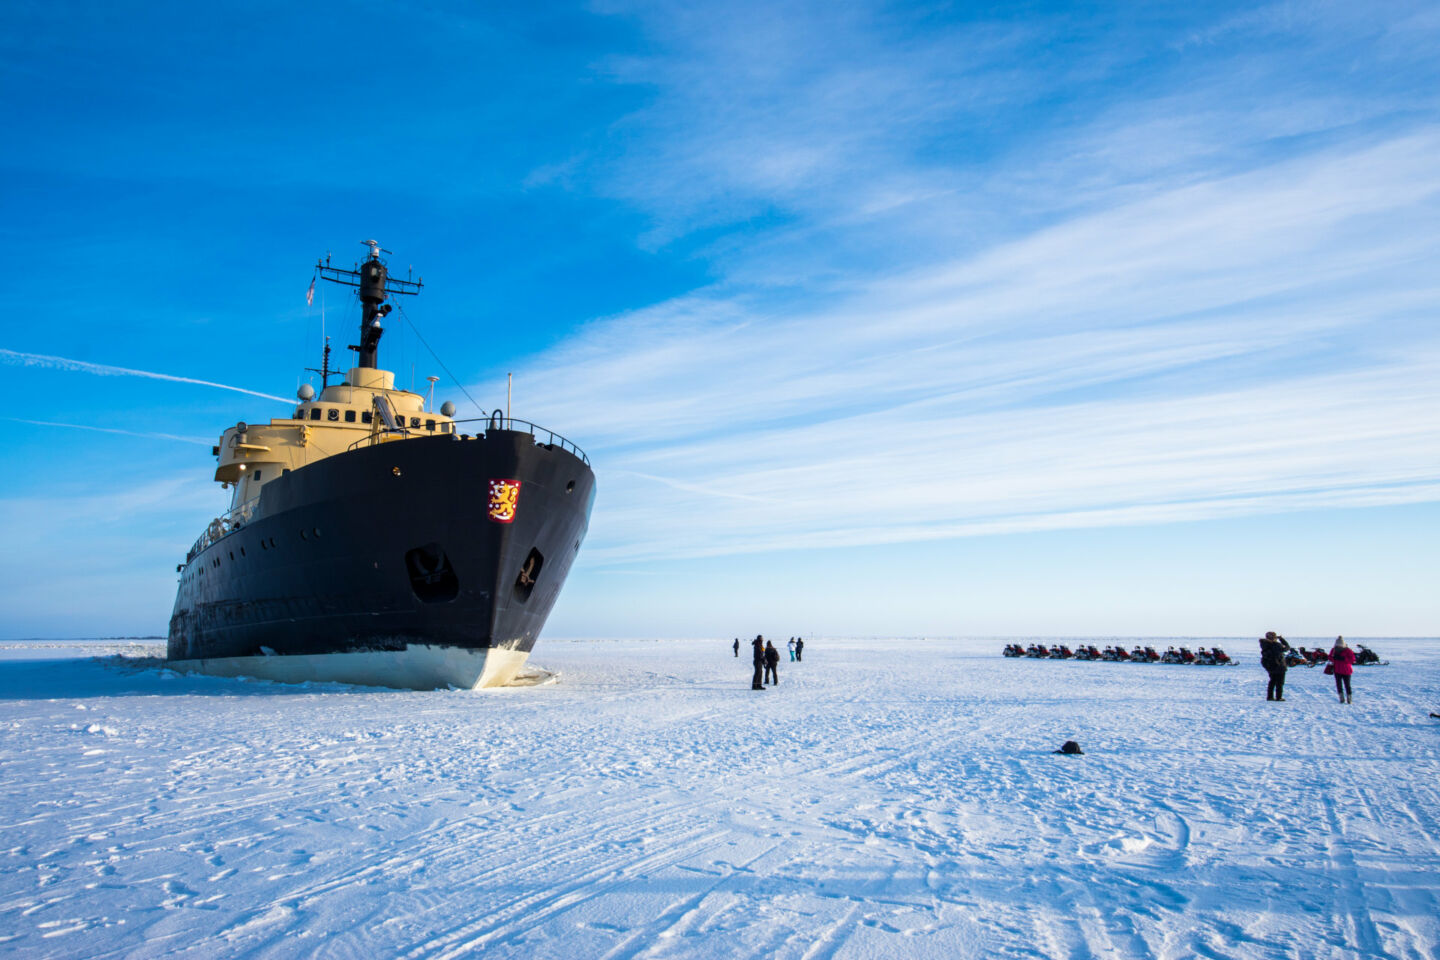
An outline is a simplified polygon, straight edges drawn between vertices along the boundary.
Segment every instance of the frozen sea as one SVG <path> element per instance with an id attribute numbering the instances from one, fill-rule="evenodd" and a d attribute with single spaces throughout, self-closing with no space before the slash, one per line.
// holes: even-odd
<path id="1" fill-rule="evenodd" d="M 1225 643 L 1239 666 L 1212 667 L 1004 660 L 999 640 L 813 640 L 802 664 L 781 663 L 779 687 L 752 693 L 746 651 L 734 659 L 725 641 L 541 641 L 531 662 L 554 672 L 550 682 L 491 691 L 414 692 L 177 676 L 160 667 L 161 644 L 33 641 L 0 645 L 0 953 L 20 957 L 329 957 L 720 958 L 1135 957 L 1436 958 L 1440 946 L 1440 719 L 1440 640 L 1373 640 L 1392 665 L 1358 669 L 1354 705 L 1340 706 L 1320 669 L 1291 669 L 1286 703 L 1266 703 L 1253 641 Z M 1051 753 L 1066 738 L 1084 745 L 1080 758 Z"/>

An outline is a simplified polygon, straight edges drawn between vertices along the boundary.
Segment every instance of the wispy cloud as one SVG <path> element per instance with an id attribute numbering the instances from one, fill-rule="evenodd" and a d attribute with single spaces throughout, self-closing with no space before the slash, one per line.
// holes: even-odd
<path id="1" fill-rule="evenodd" d="M 0 418 L 12 422 L 45 427 L 57 427 L 138 437 L 149 439 L 161 439 L 203 445 L 211 445 L 213 441 L 202 438 L 188 437 L 156 432 L 142 432 L 80 424 L 35 420 L 11 417 Z"/>
<path id="2" fill-rule="evenodd" d="M 877 274 L 816 310 L 773 304 L 758 294 L 717 289 L 595 325 L 519 377 L 530 416 L 565 427 L 598 464 L 602 491 L 588 556 L 607 561 L 911 540 L 1055 528 L 1162 522 L 1332 506 L 1425 501 L 1440 495 L 1440 341 L 1434 321 L 1440 287 L 1428 266 L 1440 252 L 1440 128 L 1422 128 L 1365 148 L 1315 150 L 1241 174 L 1213 177 L 1079 216 L 949 263 Z"/>
<path id="3" fill-rule="evenodd" d="M 205 386 L 249 395 L 284 403 L 292 403 L 290 399 L 244 388 L 200 379 L 184 377 L 161 373 L 100 364 L 56 356 L 28 353 L 0 348 L 0 360 L 8 364 L 29 367 L 41 367 L 106 376 L 126 376 Z"/>
<path id="4" fill-rule="evenodd" d="M 1387 3 L 1363 10 L 1324 2 L 1219 7 L 1182 16 L 1163 8 L 1076 11 L 1066 8 L 916 10 L 872 3 L 746 2 L 678 10 L 672 5 L 616 0 L 600 8 L 636 19 L 651 42 L 643 54 L 603 60 L 603 76 L 649 92 L 647 104 L 615 125 L 607 149 L 588 150 L 588 177 L 574 173 L 577 157 L 562 162 L 571 183 L 585 183 L 640 206 L 652 216 L 650 242 L 663 245 L 694 231 L 733 225 L 707 250 L 733 272 L 793 282 L 795 257 L 809 267 L 812 287 L 822 262 L 804 248 L 861 250 L 870 261 L 925 258 L 919 239 L 971 246 L 990 232 L 1027 228 L 1059 211 L 1121 201 L 1112 192 L 1153 190 L 1273 161 L 1302 138 L 1368 130 L 1366 125 L 1393 119 L 1408 123 L 1440 104 L 1433 52 L 1440 26 L 1422 3 Z M 756 245 L 784 248 L 782 259 L 747 256 Z M 834 228 L 869 224 L 868 235 Z"/>
<path id="5" fill-rule="evenodd" d="M 125 630 L 162 631 L 174 598 L 174 581 L 169 575 L 208 520 L 224 508 L 214 484 L 201 474 L 174 473 L 135 484 L 108 478 L 104 490 L 91 486 L 88 478 L 58 479 L 46 494 L 0 497 L 0 527 L 6 531 L 6 549 L 0 556 L 0 633 L 27 635 L 74 634 L 76 621 L 92 625 L 86 629 L 109 629 L 116 623 L 135 625 Z"/>
<path id="6" fill-rule="evenodd" d="M 1440 387 L 1440 354 L 1418 363 L 1389 365 L 1368 373 L 1277 379 L 1246 389 L 1163 400 L 1135 398 L 974 414 L 940 403 L 930 410 L 883 411 L 798 430 L 748 430 L 738 423 L 732 436 L 614 457 L 618 468 L 640 461 L 655 474 L 688 482 L 638 485 L 619 477 L 595 523 L 595 559 L 612 560 L 905 541 L 993 533 L 1205 519 L 1259 512 L 1426 501 L 1440 498 Z M 747 495 L 744 502 L 711 493 L 697 482 Z"/>
<path id="7" fill-rule="evenodd" d="M 1440 24 L 1413 4 L 1391 4 L 1374 16 L 1331 4 L 1284 4 L 1176 19 L 1158 8 L 1128 17 L 1029 10 L 1015 19 L 897 16 L 878 6 L 790 4 L 685 11 L 616 2 L 645 26 L 653 47 L 643 56 L 605 62 L 609 78 L 649 89 L 650 101 L 613 131 L 623 150 L 569 162 L 567 183 L 589 183 L 650 213 L 652 246 L 699 238 L 718 278 L 709 289 L 594 324 L 520 373 L 517 393 L 532 417 L 564 426 L 597 462 L 602 487 L 588 557 L 608 561 L 1171 521 L 1334 506 L 1433 500 L 1440 496 L 1439 284 L 1432 266 L 1440 257 L 1440 95 L 1432 52 Z"/>

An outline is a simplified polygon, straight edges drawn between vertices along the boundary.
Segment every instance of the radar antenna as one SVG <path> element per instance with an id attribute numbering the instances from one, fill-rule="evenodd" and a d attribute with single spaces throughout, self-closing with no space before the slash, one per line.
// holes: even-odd
<path id="1" fill-rule="evenodd" d="M 414 281 L 391 279 L 381 253 L 390 254 L 374 240 L 367 240 L 360 243 L 370 248 L 369 256 L 353 270 L 344 270 L 330 265 L 328 255 L 325 261 L 317 261 L 316 272 L 324 280 L 356 288 L 362 304 L 361 333 L 360 345 L 350 347 L 358 352 L 357 366 L 364 368 L 375 368 L 377 360 L 379 341 L 383 333 L 382 319 L 391 313 L 391 304 L 383 304 L 389 294 L 416 295 L 423 286 L 423 277 Z"/>
<path id="2" fill-rule="evenodd" d="M 328 387 L 328 378 L 332 373 L 329 368 L 329 363 L 331 350 L 330 343 L 330 337 L 326 336 L 324 346 L 322 357 L 322 368 L 305 368 L 307 372 L 314 372 L 319 373 L 322 377 L 322 390 Z"/>

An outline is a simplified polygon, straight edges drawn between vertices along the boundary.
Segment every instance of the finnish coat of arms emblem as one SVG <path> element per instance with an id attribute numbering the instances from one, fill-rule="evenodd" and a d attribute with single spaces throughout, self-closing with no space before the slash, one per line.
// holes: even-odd
<path id="1" fill-rule="evenodd" d="M 488 515 L 491 520 L 502 523 L 510 523 L 514 520 L 518 504 L 518 498 L 521 484 L 521 480 L 499 480 L 491 479 L 489 483 L 489 496 Z"/>

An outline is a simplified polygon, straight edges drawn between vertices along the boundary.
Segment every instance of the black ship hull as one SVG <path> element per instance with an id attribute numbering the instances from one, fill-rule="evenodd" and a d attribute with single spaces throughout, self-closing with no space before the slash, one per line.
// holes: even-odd
<path id="1" fill-rule="evenodd" d="M 476 686 L 507 682 L 536 643 L 586 533 L 595 476 L 585 462 L 562 446 L 538 443 L 529 432 L 493 429 L 478 437 L 447 435 L 381 443 L 326 458 L 266 483 L 253 516 L 195 552 L 184 565 L 169 632 L 168 659 L 181 669 L 292 680 L 324 679 L 398 686 Z M 506 522 L 492 500 L 492 481 L 520 482 Z"/>

